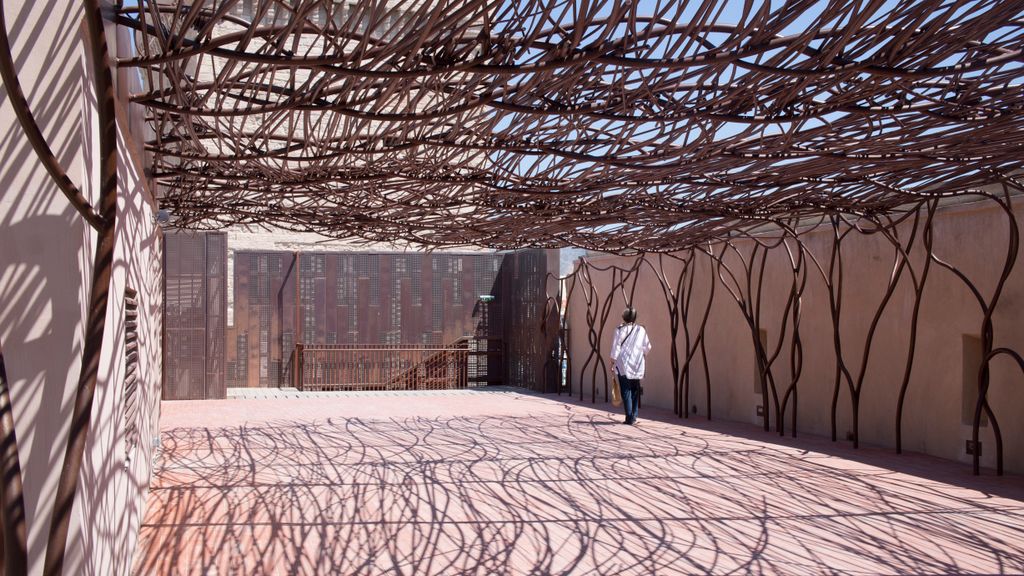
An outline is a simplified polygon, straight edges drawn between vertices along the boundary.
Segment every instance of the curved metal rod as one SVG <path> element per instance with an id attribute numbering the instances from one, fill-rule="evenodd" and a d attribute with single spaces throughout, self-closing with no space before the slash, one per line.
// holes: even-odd
<path id="1" fill-rule="evenodd" d="M 903 376 L 898 397 L 896 413 L 896 453 L 902 453 L 902 421 L 906 396 L 914 363 L 920 314 L 924 291 L 931 267 L 932 260 L 933 232 L 932 224 L 938 205 L 938 199 L 927 201 L 927 216 L 922 233 L 922 242 L 925 253 L 924 260 L 920 277 L 916 277 L 914 268 L 910 264 L 910 270 L 914 286 L 914 301 L 910 326 L 910 335 Z M 909 255 L 905 257 L 909 260 Z"/>
<path id="2" fill-rule="evenodd" d="M 711 398 L 710 375 L 708 371 L 706 354 L 704 350 L 705 342 L 705 331 L 715 296 L 717 276 L 709 273 L 710 285 L 707 299 L 701 319 L 696 331 L 696 335 L 692 340 L 692 347 L 688 320 L 690 307 L 693 301 L 696 272 L 696 261 L 695 256 L 698 252 L 708 255 L 703 250 L 691 249 L 694 264 L 688 278 L 684 296 L 683 311 L 683 325 L 687 347 L 687 354 L 683 365 L 682 374 L 683 388 L 681 402 L 681 409 L 686 410 L 689 403 L 690 377 L 693 359 L 699 349 L 701 350 L 705 373 L 706 411 L 706 419 L 711 420 Z M 713 264 L 709 263 L 709 271 Z"/>
<path id="3" fill-rule="evenodd" d="M 612 275 L 610 298 L 642 264 L 649 267 L 661 286 L 674 348 L 679 326 L 687 335 L 687 359 L 669 356 L 672 363 L 674 413 L 683 414 L 688 403 L 685 383 L 691 361 L 699 348 L 703 360 L 710 412 L 711 383 L 703 334 L 716 284 L 720 282 L 733 298 L 752 333 L 762 325 L 762 297 L 771 284 L 765 279 L 767 251 L 784 249 L 792 276 L 778 343 L 770 348 L 754 342 L 754 355 L 759 364 L 762 399 L 767 399 L 766 388 L 775 384 L 768 376 L 788 337 L 791 379 L 775 411 L 777 432 L 784 433 L 783 417 L 790 416 L 793 435 L 797 427 L 797 385 L 803 370 L 803 339 L 801 335 L 802 298 L 813 267 L 827 290 L 836 368 L 831 410 L 833 439 L 837 433 L 838 398 L 844 380 L 854 400 L 851 406 L 854 446 L 858 445 L 858 412 L 856 402 L 867 378 L 872 348 L 881 329 L 881 318 L 891 304 L 903 276 L 908 276 L 912 291 L 909 337 L 896 406 L 896 452 L 902 452 L 902 417 L 913 370 L 924 293 L 933 263 L 948 269 L 964 283 L 981 310 L 984 365 L 980 367 L 974 436 L 977 440 L 979 420 L 983 412 L 991 420 L 995 436 L 998 473 L 1002 473 L 1002 435 L 987 395 L 990 385 L 989 365 L 992 358 L 1001 355 L 1022 356 L 1007 347 L 995 349 L 994 314 L 1019 253 L 1019 224 L 1012 205 L 1014 194 L 1024 192 L 1024 184 L 1012 178 L 1002 178 L 1003 194 L 981 191 L 972 193 L 993 201 L 1009 223 L 1005 257 L 996 284 L 989 296 L 984 296 L 975 278 L 935 255 L 936 216 L 943 194 L 939 193 L 889 213 L 832 213 L 827 221 L 814 214 L 810 226 L 800 227 L 800 217 L 770 220 L 754 231 L 739 229 L 727 239 L 672 254 L 659 254 L 657 262 L 638 255 L 631 268 L 615 264 L 583 266 L 581 273 L 594 299 L 587 321 L 594 336 L 607 317 L 608 300 L 597 299 L 593 271 Z M 841 344 L 851 331 L 842 325 L 844 285 L 844 255 L 850 253 L 846 238 L 868 238 L 879 234 L 894 249 L 883 295 L 871 309 L 870 323 L 865 329 L 863 349 L 856 356 L 856 374 L 847 367 Z M 697 270 L 697 251 L 709 257 L 710 296 L 695 343 L 689 336 L 690 307 Z M 813 231 L 826 231 L 832 236 L 825 256 L 816 256 L 803 236 Z M 680 261 L 679 277 L 670 279 L 665 267 L 665 256 Z M 752 249 L 737 244 L 736 240 L 752 241 Z"/>
<path id="4" fill-rule="evenodd" d="M 972 436 L 976 448 L 979 442 L 980 422 L 982 411 L 986 410 L 993 425 L 993 430 L 996 446 L 997 475 L 1003 475 L 1003 446 L 1001 433 L 987 400 L 987 395 L 990 385 L 990 380 L 987 375 L 991 361 L 1001 355 L 1008 355 L 1013 359 L 1024 375 L 1024 360 L 1018 352 L 1008 348 L 997 348 L 988 353 L 979 368 L 979 392 L 974 414 Z M 973 471 L 975 475 L 980 474 L 980 452 L 975 448 L 973 456 Z"/>
<path id="5" fill-rule="evenodd" d="M 783 226 L 784 233 L 795 240 L 798 251 L 795 259 L 788 241 L 784 238 L 783 243 L 790 265 L 793 278 L 790 288 L 790 297 L 792 318 L 790 338 L 790 370 L 791 376 L 789 385 L 785 389 L 778 411 L 778 419 L 777 426 L 780 436 L 785 434 L 785 414 L 791 397 L 793 401 L 792 422 L 791 431 L 794 438 L 797 433 L 797 387 L 803 368 L 803 351 L 800 333 L 800 323 L 802 316 L 802 297 L 807 284 L 806 262 L 805 255 L 806 249 L 796 232 L 787 224 Z M 780 336 L 779 346 L 781 350 L 785 329 L 785 323 L 783 323 L 783 332 Z"/>
<path id="6" fill-rule="evenodd" d="M 848 4 L 767 6 L 748 2 L 726 21 L 719 1 L 578 3 L 568 10 L 564 1 L 398 3 L 348 2 L 342 15 L 334 2 L 315 0 L 288 7 L 279 0 L 253 0 L 251 25 L 243 24 L 237 0 L 199 5 L 192 0 L 149 1 L 115 10 L 118 25 L 136 29 L 146 52 L 121 64 L 141 72 L 149 83 L 134 99 L 150 112 L 155 175 L 180 227 L 211 228 L 262 221 L 293 230 L 375 240 L 399 238 L 429 245 L 473 244 L 497 248 L 574 246 L 611 253 L 680 251 L 767 227 L 773 220 L 843 213 L 852 219 L 901 210 L 909 201 L 967 194 L 1023 167 L 1012 138 L 1024 124 L 1020 112 L 1022 70 L 1008 65 L 1020 57 L 1024 27 L 1018 1 L 994 0 L 976 12 L 918 3 L 868 3 L 847 23 Z M 793 18 L 811 16 L 805 29 L 792 34 Z M 878 22 L 914 22 L 896 29 Z M 397 205 L 405 218 L 391 217 Z M 194 73 L 214 67 L 219 74 Z"/>
<path id="7" fill-rule="evenodd" d="M 989 192 L 980 191 L 975 194 L 994 201 L 1008 218 L 1009 234 L 1006 253 L 1001 272 L 991 296 L 986 300 L 977 286 L 963 271 L 935 255 L 934 251 L 929 251 L 929 257 L 937 264 L 953 273 L 969 290 L 977 302 L 982 312 L 981 334 L 982 354 L 987 358 L 994 348 L 994 332 L 993 315 L 1009 276 L 1015 266 L 1019 249 L 1019 226 L 1012 208 L 1010 188 L 1014 183 L 1009 180 L 1003 180 L 1003 198 Z M 988 389 L 990 376 L 987 362 L 982 364 L 979 379 L 979 410 L 983 409 L 993 423 L 993 429 L 996 434 L 997 448 L 1001 445 L 1001 438 L 995 416 L 984 392 Z M 978 434 L 978 420 L 975 419 L 974 436 Z M 979 473 L 976 466 L 975 474 Z"/>
<path id="8" fill-rule="evenodd" d="M 60 576 L 63 571 L 69 525 L 91 422 L 93 399 L 97 382 L 104 336 L 116 237 L 117 195 L 117 131 L 115 109 L 115 95 L 101 8 L 98 0 L 83 0 L 90 43 L 90 62 L 95 81 L 99 124 L 99 162 L 101 223 L 94 257 L 81 370 L 74 403 L 68 439 L 54 500 L 43 570 L 44 576 Z"/>
<path id="9" fill-rule="evenodd" d="M 893 264 L 884 295 L 876 308 L 866 335 L 864 344 L 861 354 L 861 361 L 854 384 L 850 389 L 851 397 L 851 412 L 853 443 L 854 448 L 859 447 L 860 438 L 859 433 L 860 401 L 864 383 L 868 368 L 875 333 L 883 315 L 909 262 L 897 236 L 894 223 L 889 223 L 890 234 L 883 235 L 894 244 Z M 919 212 L 915 212 L 909 239 L 907 243 L 908 248 L 912 246 L 917 234 L 919 222 Z M 883 229 L 883 223 L 875 220 L 878 230 Z M 864 234 L 864 230 L 857 230 Z"/>
<path id="10" fill-rule="evenodd" d="M 0 73 L 11 105 L 26 136 L 41 163 L 58 187 L 64 194 L 75 209 L 93 229 L 100 231 L 104 224 L 103 216 L 97 213 L 78 187 L 71 181 L 63 167 L 50 148 L 35 119 L 22 89 L 13 60 L 6 26 L 4 1 L 0 0 Z"/>
<path id="11" fill-rule="evenodd" d="M 3 534 L 3 560 L 4 574 L 16 575 L 26 574 L 28 569 L 27 550 L 27 530 L 22 478 L 17 438 L 13 415 L 13 406 L 10 399 L 10 390 L 2 348 L 0 346 L 0 518 Z"/>

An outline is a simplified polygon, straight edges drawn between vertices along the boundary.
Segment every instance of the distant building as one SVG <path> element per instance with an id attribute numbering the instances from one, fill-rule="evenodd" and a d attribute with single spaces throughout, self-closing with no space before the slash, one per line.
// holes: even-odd
<path id="1" fill-rule="evenodd" d="M 544 345 L 540 327 L 547 312 L 547 283 L 558 275 L 558 251 L 533 250 L 510 253 L 488 251 L 444 252 L 324 250 L 325 244 L 305 244 L 302 237 L 267 234 L 260 243 L 244 237 L 240 244 L 251 249 L 232 249 L 232 234 L 179 232 L 166 235 L 166 351 L 165 398 L 197 398 L 224 397 L 226 387 L 271 387 L 292 385 L 291 363 L 296 345 L 446 345 L 464 337 L 492 339 L 510 347 L 506 371 L 515 369 L 516 379 L 531 387 L 539 385 L 523 349 Z M 252 249 L 288 246 L 297 250 Z M 480 301 L 484 295 L 495 297 L 492 302 Z"/>

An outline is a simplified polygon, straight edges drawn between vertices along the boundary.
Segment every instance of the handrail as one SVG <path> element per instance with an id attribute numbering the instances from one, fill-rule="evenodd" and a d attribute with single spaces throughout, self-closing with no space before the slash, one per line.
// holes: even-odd
<path id="1" fill-rule="evenodd" d="M 500 381 L 500 375 L 487 372 L 499 372 L 497 363 L 486 360 L 481 363 L 480 356 L 496 356 L 498 352 L 490 347 L 490 343 L 499 339 L 462 337 L 447 345 L 425 344 L 370 344 L 364 343 L 296 345 L 295 356 L 298 366 L 293 374 L 295 387 L 301 390 L 392 390 L 455 389 Z M 472 345 L 473 341 L 486 342 L 481 350 Z"/>
<path id="2" fill-rule="evenodd" d="M 425 347 L 403 346 L 398 347 L 390 345 L 303 345 L 303 351 L 340 350 L 378 350 L 401 351 L 415 351 L 419 352 L 428 351 L 434 351 L 438 352 L 467 349 L 453 346 L 443 347 Z"/>

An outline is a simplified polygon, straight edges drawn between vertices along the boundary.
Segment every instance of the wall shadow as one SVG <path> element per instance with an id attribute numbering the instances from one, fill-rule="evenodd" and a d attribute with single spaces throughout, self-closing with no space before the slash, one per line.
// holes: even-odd
<path id="1" fill-rule="evenodd" d="M 4 159 L 4 168 L 0 174 L 0 325 L 22 468 L 28 539 L 29 572 L 37 572 L 45 547 L 56 479 L 64 454 L 63 450 L 70 410 L 69 394 L 80 368 L 85 295 L 80 271 L 91 268 L 91 248 L 83 247 L 88 237 L 84 223 L 43 168 L 13 114 L 6 86 L 0 86 L 0 101 L 5 129 L 0 140 L 0 154 Z M 14 63 L 34 115 L 54 154 L 73 181 L 88 193 L 82 167 L 91 161 L 83 96 L 86 78 L 81 57 L 81 12 L 51 1 L 8 6 L 5 15 L 12 45 Z M 47 63 L 46 74 L 37 74 L 41 62 Z"/>
<path id="2" fill-rule="evenodd" d="M 24 478 L 30 574 L 41 570 L 57 480 L 63 461 L 73 398 L 81 367 L 83 332 L 92 266 L 95 235 L 73 209 L 38 160 L 13 112 L 5 86 L 0 88 L 3 129 L 0 145 L 5 167 L 0 176 L 0 337 L 3 341 Z M 118 247 L 113 269 L 106 329 L 87 445 L 70 523 L 64 573 L 89 574 L 125 573 L 129 567 L 149 473 L 149 440 L 155 428 L 159 393 L 159 329 L 161 313 L 160 268 L 150 266 L 161 242 L 152 225 L 152 206 L 144 200 L 139 183 L 145 176 L 127 152 L 139 148 L 123 139 L 128 127 L 124 111 L 118 108 L 119 202 L 117 233 Z M 97 99 L 88 61 L 81 4 L 57 0 L 9 4 L 6 14 L 15 63 L 32 111 L 48 143 L 71 180 L 94 202 L 97 182 Z M 126 448 L 125 363 L 123 300 L 125 283 L 138 290 L 141 310 L 137 415 L 143 441 Z M 117 48 L 112 34 L 109 48 Z"/>

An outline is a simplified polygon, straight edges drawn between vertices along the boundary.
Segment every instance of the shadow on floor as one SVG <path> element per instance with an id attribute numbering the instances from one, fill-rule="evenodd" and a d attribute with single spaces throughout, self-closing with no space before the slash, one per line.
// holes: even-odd
<path id="1" fill-rule="evenodd" d="M 1024 502 L 1000 498 L 938 479 L 925 478 L 826 454 L 820 450 L 728 433 L 726 423 L 692 427 L 664 421 L 651 409 L 638 427 L 612 426 L 618 415 L 545 397 L 524 403 L 523 414 L 366 419 L 357 417 L 304 421 L 283 418 L 273 422 L 232 427 L 175 428 L 164 432 L 164 455 L 154 480 L 135 567 L 139 574 L 555 574 L 798 573 L 942 573 L 1012 572 L 1024 570 Z"/>
<path id="2" fill-rule="evenodd" d="M 647 408 L 641 411 L 642 420 L 658 422 L 717 433 L 801 451 L 811 451 L 923 478 L 935 480 L 973 490 L 977 490 L 989 495 L 1024 500 L 1024 477 L 1014 474 L 1006 474 L 1001 477 L 996 476 L 994 470 L 983 468 L 980 476 L 973 475 L 971 464 L 908 451 L 898 454 L 891 448 L 863 444 L 855 449 L 849 441 L 832 442 L 829 438 L 800 432 L 795 439 L 788 431 L 784 437 L 775 432 L 765 432 L 762 427 L 748 423 L 719 420 L 709 420 L 703 417 L 680 418 L 667 410 Z M 609 403 L 590 404 L 563 396 L 542 395 L 575 406 L 604 410 L 616 414 L 621 413 L 621 408 L 614 407 Z"/>

